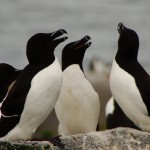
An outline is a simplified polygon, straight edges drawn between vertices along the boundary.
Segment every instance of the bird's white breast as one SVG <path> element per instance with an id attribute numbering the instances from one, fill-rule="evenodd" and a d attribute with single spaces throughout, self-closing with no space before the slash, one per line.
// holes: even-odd
<path id="1" fill-rule="evenodd" d="M 31 87 L 27 96 L 22 114 L 19 122 L 14 129 L 11 130 L 5 137 L 1 138 L 0 139 L 1 140 L 25 140 L 30 139 L 32 135 L 40 124 L 46 119 L 52 110 L 58 98 L 61 89 L 62 83 L 62 73 L 61 68 L 57 59 L 55 59 L 55 61 L 50 65 L 46 68 L 37 73 L 32 80 L 31 85 Z"/>
<path id="2" fill-rule="evenodd" d="M 85 77 L 83 73 L 78 65 L 72 65 L 70 66 L 64 70 L 63 75 L 63 82 L 61 92 L 58 100 L 55 107 L 56 114 L 60 123 L 62 130 L 62 131 L 65 135 L 74 134 L 92 131 L 96 129 L 96 124 L 97 126 L 100 111 L 100 107 L 99 98 L 97 94 L 89 82 Z"/>
<path id="3" fill-rule="evenodd" d="M 116 62 L 114 59 L 110 76 L 110 87 L 112 94 L 114 98 L 117 102 L 126 115 L 135 123 L 139 125 L 139 126 L 143 124 L 147 125 L 148 123 L 150 126 L 150 121 L 146 107 L 143 101 L 139 91 L 136 85 L 135 80 L 132 76 L 121 68 L 119 66 Z"/>
<path id="4" fill-rule="evenodd" d="M 42 70 L 34 77 L 31 84 L 31 88 L 27 96 L 25 106 L 23 112 L 21 116 L 20 124 L 23 124 L 24 120 L 29 119 L 31 115 L 33 121 L 35 124 L 39 124 L 44 121 L 49 114 L 53 108 L 59 95 L 61 89 L 62 83 L 62 73 L 58 60 L 56 59 L 53 64 Z M 34 121 L 35 119 L 35 123 Z"/>

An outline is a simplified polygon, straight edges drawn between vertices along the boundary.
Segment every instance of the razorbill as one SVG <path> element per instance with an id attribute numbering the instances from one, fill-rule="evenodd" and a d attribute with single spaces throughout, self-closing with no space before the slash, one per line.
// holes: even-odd
<path id="1" fill-rule="evenodd" d="M 10 65 L 5 63 L 1 63 L 0 66 L 0 103 L 1 103 L 7 94 L 8 90 L 9 90 L 9 86 L 15 81 L 20 74 L 21 72 L 21 70 L 19 70 Z"/>
<path id="2" fill-rule="evenodd" d="M 66 135 L 71 135 L 81 133 L 85 133 L 93 131 L 96 131 L 96 128 L 98 123 L 100 111 L 100 106 L 99 97 L 90 83 L 86 78 L 83 71 L 82 61 L 86 50 L 91 44 L 89 36 L 85 36 L 85 37 L 78 41 L 67 44 L 64 48 L 62 52 L 62 62 L 63 78 L 63 82 L 61 91 L 58 99 L 55 106 L 55 111 L 59 121 L 59 131 L 61 131 L 61 134 Z"/>
<path id="3" fill-rule="evenodd" d="M 58 37 L 68 32 L 62 29 L 61 29 L 57 31 L 52 33 L 40 33 L 36 34 L 30 38 L 27 44 L 26 54 L 28 59 L 29 63 L 23 70 L 21 74 L 16 81 L 3 104 L 1 109 L 2 113 L 2 117 L 0 121 L 0 140 L 24 140 L 31 139 L 33 134 L 36 130 L 39 125 L 47 118 L 55 104 L 60 92 L 62 84 L 62 71 L 59 63 L 57 59 L 54 54 L 54 51 L 58 44 L 59 44 L 67 39 L 67 37 L 63 37 L 59 38 Z"/>
<path id="4" fill-rule="evenodd" d="M 119 127 L 127 127 L 137 129 L 139 129 L 124 113 L 120 107 L 114 99 L 112 96 L 108 101 L 105 108 L 106 122 L 106 127 L 107 129 L 111 129 Z"/>
<path id="5" fill-rule="evenodd" d="M 112 66 L 110 77 L 110 87 L 112 95 L 128 118 L 134 122 L 141 130 L 150 132 L 150 78 L 148 74 L 144 69 L 139 63 L 137 59 L 138 52 L 139 46 L 139 40 L 138 36 L 136 32 L 130 29 L 125 27 L 122 23 L 120 23 L 119 22 L 118 29 L 120 36 L 118 42 L 118 50 L 114 60 Z"/>

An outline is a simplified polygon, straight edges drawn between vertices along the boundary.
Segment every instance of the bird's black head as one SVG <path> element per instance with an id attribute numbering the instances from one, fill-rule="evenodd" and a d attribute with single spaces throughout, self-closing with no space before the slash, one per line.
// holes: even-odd
<path id="1" fill-rule="evenodd" d="M 16 69 L 10 65 L 9 64 L 1 63 L 0 66 L 0 102 L 1 102 L 7 93 L 7 91 L 11 83 L 17 79 L 21 72 L 21 70 Z"/>
<path id="2" fill-rule="evenodd" d="M 0 66 L 0 81 L 9 82 L 12 82 L 13 81 L 20 75 L 21 71 L 21 70 L 16 69 L 12 66 L 8 64 L 4 63 L 1 63 Z M 1 82 L 0 83 L 1 85 Z"/>
<path id="3" fill-rule="evenodd" d="M 92 39 L 88 36 L 85 36 L 85 37 L 78 41 L 72 42 L 66 45 L 63 50 L 62 53 L 62 70 L 64 70 L 69 66 L 73 64 L 79 64 L 80 67 L 83 71 L 82 63 L 86 49 L 91 45 L 91 42 L 88 40 Z"/>
<path id="4" fill-rule="evenodd" d="M 118 26 L 118 28 L 117 28 L 120 35 L 118 42 L 118 49 L 117 56 L 121 58 L 121 59 L 136 60 L 137 60 L 137 57 L 139 45 L 139 40 L 138 36 L 136 32 L 130 29 L 125 27 L 122 23 L 119 23 Z"/>
<path id="5" fill-rule="evenodd" d="M 26 53 L 28 60 L 30 64 L 35 64 L 40 63 L 45 61 L 49 62 L 53 62 L 55 58 L 54 55 L 54 51 L 55 49 L 59 44 L 67 39 L 67 37 L 63 37 L 59 38 L 58 37 L 66 33 L 67 33 L 64 29 L 60 29 L 60 30 L 50 33 L 39 33 L 32 36 L 29 40 L 27 44 L 27 49 Z"/>

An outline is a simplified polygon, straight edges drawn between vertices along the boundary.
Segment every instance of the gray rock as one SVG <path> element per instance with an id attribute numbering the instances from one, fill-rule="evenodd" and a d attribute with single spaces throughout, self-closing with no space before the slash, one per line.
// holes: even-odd
<path id="1" fill-rule="evenodd" d="M 10 142 L 0 141 L 0 150 L 59 150 L 61 149 L 57 147 L 52 145 L 52 144 L 46 141 L 39 142 L 29 141 L 22 141 Z"/>
<path id="2" fill-rule="evenodd" d="M 62 143 L 65 144 L 65 150 L 150 150 L 150 133 L 139 131 L 134 129 L 126 128 L 116 128 L 116 129 L 101 131 L 97 132 L 93 132 L 85 134 L 81 134 L 69 136 L 62 136 L 61 139 Z M 0 142 L 0 150 L 61 150 L 61 149 L 55 146 L 54 146 L 50 143 L 45 141 L 39 142 L 24 141 L 20 141 L 18 142 Z"/>
<path id="3" fill-rule="evenodd" d="M 61 139 L 63 144 L 65 144 L 65 149 L 68 150 L 150 150 L 150 133 L 148 133 L 140 131 L 134 129 L 126 128 L 117 128 L 115 129 L 97 132 L 93 132 L 85 134 L 82 134 L 70 136 L 62 136 Z"/>

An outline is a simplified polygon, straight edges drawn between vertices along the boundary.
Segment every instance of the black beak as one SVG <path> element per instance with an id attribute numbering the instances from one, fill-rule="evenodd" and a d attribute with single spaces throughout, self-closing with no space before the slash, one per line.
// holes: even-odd
<path id="1" fill-rule="evenodd" d="M 117 29 L 120 35 L 121 33 L 125 28 L 126 27 L 122 24 L 124 23 L 119 23 Z"/>
<path id="2" fill-rule="evenodd" d="M 51 34 L 51 36 L 53 39 L 53 40 L 56 44 L 56 45 L 66 40 L 67 39 L 69 38 L 67 37 L 57 38 L 64 34 L 68 34 L 66 33 L 68 32 L 63 29 L 59 29 L 61 30 L 56 31 Z"/>
<path id="3" fill-rule="evenodd" d="M 89 40 L 91 40 L 90 35 L 89 37 L 88 35 L 84 37 L 80 40 L 74 43 L 71 47 L 75 47 L 73 48 L 77 49 L 84 47 L 88 47 L 87 48 L 92 44 Z"/>

